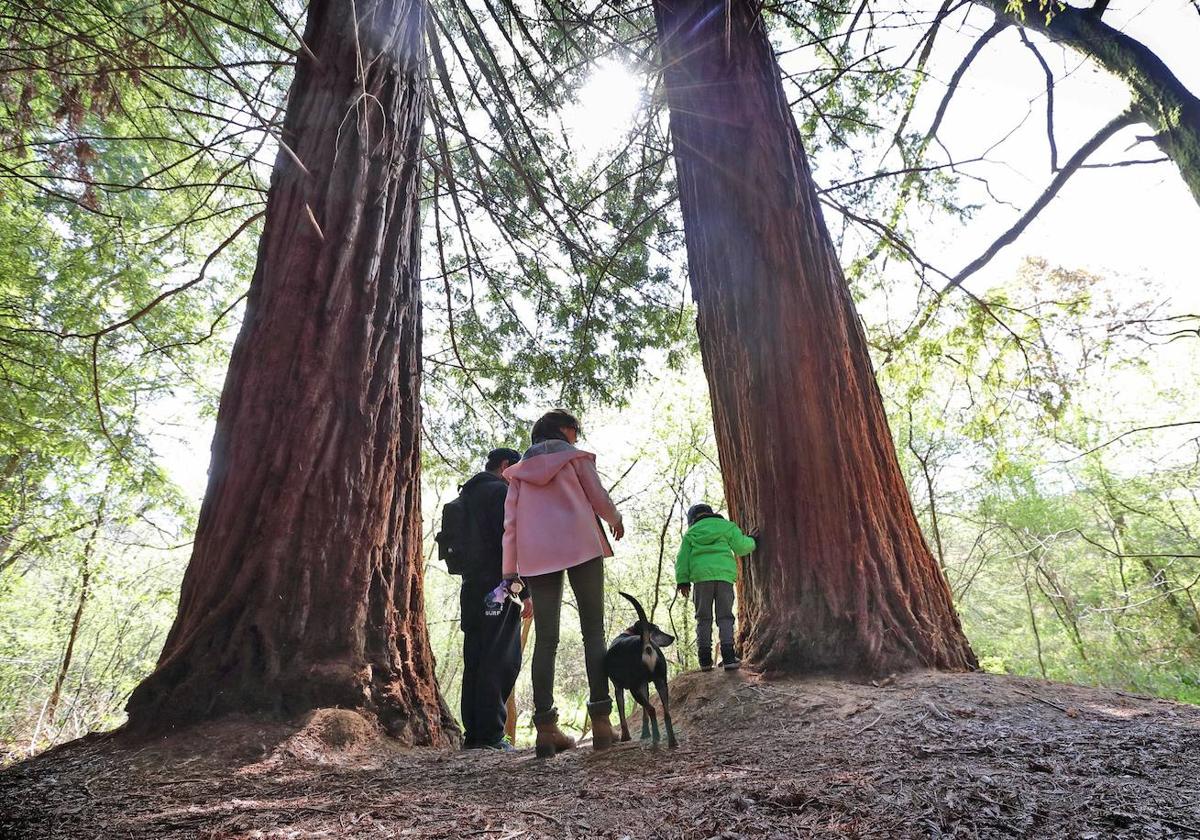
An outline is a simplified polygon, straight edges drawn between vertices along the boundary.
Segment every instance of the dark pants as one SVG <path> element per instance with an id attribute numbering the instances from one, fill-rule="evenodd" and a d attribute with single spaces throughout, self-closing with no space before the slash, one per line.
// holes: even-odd
<path id="1" fill-rule="evenodd" d="M 578 606 L 590 696 L 589 709 L 604 715 L 611 711 L 611 699 L 603 662 L 607 646 L 604 631 L 604 574 L 602 558 L 596 558 L 566 570 Z M 557 572 L 525 578 L 533 599 L 535 638 L 531 675 L 534 699 L 535 719 L 545 719 L 554 712 L 553 690 L 556 654 L 558 648 L 564 572 Z"/>
<path id="2" fill-rule="evenodd" d="M 720 643 L 724 645 L 733 644 L 735 620 L 733 610 L 735 592 L 733 584 L 725 581 L 701 581 L 693 583 L 693 595 L 695 606 L 697 645 L 699 650 L 712 652 L 712 624 L 714 616 L 714 608 Z"/>
<path id="3" fill-rule="evenodd" d="M 464 665 L 460 708 L 464 730 L 464 746 L 471 747 L 495 744 L 504 737 L 507 715 L 506 702 L 514 687 L 521 665 L 520 630 L 520 606 L 507 599 L 499 616 L 484 616 L 483 594 L 477 598 L 463 599 Z"/>

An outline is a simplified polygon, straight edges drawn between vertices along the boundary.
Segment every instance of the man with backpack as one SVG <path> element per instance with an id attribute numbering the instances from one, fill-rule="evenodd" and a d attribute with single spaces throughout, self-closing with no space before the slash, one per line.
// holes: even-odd
<path id="1" fill-rule="evenodd" d="M 512 746 L 504 739 L 507 700 L 515 684 L 521 666 L 520 627 L 522 613 L 532 610 L 527 600 L 523 610 L 506 598 L 485 609 L 487 595 L 501 583 L 505 501 L 508 487 L 502 471 L 521 460 L 520 452 L 500 447 L 489 453 L 484 471 L 476 474 L 460 487 L 460 495 L 443 509 L 442 531 L 437 536 L 441 557 L 451 573 L 463 576 L 460 594 L 460 625 L 464 635 L 461 711 L 465 749 L 512 750 Z"/>

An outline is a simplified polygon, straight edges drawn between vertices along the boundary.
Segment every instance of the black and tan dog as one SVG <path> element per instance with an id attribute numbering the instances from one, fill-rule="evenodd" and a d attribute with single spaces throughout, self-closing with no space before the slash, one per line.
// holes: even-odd
<path id="1" fill-rule="evenodd" d="M 657 743 L 660 739 L 657 717 L 649 698 L 649 684 L 653 682 L 662 704 L 668 746 L 672 748 L 678 746 L 670 715 L 667 679 L 667 663 L 661 649 L 673 643 L 674 637 L 664 632 L 648 620 L 641 604 L 631 595 L 621 591 L 620 595 L 631 602 L 638 614 L 638 621 L 619 636 L 610 645 L 604 659 L 606 675 L 613 684 L 621 729 L 621 741 L 630 741 L 630 736 L 625 715 L 624 690 L 628 690 L 643 711 L 642 739 L 647 738 L 651 728 L 653 742 Z"/>

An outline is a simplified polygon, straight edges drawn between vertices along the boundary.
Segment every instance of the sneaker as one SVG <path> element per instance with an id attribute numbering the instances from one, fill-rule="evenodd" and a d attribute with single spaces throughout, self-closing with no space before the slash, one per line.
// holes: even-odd
<path id="1" fill-rule="evenodd" d="M 721 644 L 721 650 L 722 666 L 724 670 L 729 671 L 740 669 L 741 662 L 736 653 L 732 644 Z"/>
<path id="2" fill-rule="evenodd" d="M 507 736 L 491 744 L 482 745 L 481 748 L 487 750 L 505 752 L 515 752 L 516 748 L 508 741 Z"/>
<path id="3" fill-rule="evenodd" d="M 463 750 L 484 750 L 491 751 L 512 752 L 517 749 L 507 740 L 507 737 L 503 737 L 495 742 L 489 743 L 471 742 L 463 746 Z"/>

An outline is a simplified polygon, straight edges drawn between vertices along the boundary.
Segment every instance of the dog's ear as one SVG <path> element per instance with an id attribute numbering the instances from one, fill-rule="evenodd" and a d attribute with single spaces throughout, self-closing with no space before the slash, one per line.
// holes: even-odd
<path id="1" fill-rule="evenodd" d="M 670 646 L 675 640 L 673 636 L 664 632 L 656 627 L 652 627 L 651 632 L 651 639 L 659 648 Z"/>

